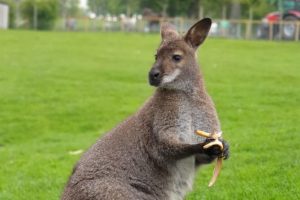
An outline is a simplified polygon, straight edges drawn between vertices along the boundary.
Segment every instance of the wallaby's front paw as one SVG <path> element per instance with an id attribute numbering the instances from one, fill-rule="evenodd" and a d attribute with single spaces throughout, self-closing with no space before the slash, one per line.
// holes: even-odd
<path id="1" fill-rule="evenodd" d="M 225 140 L 221 140 L 223 145 L 223 156 L 225 160 L 229 158 L 230 154 L 228 141 L 227 143 Z"/>
<path id="2" fill-rule="evenodd" d="M 223 151 L 220 146 L 216 145 L 214 145 L 210 147 L 207 149 L 205 149 L 205 153 L 211 157 L 217 158 L 218 157 L 223 157 L 224 159 L 228 159 L 229 157 L 229 145 L 225 140 L 221 139 L 218 139 L 222 142 L 223 146 Z M 208 138 L 207 140 L 206 138 L 205 144 L 208 144 L 214 141 L 214 139 L 212 139 Z"/>

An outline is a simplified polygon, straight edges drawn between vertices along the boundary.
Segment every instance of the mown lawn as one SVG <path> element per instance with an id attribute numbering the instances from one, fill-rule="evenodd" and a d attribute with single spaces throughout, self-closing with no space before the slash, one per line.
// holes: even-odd
<path id="1" fill-rule="evenodd" d="M 71 151 L 87 149 L 99 136 L 136 111 L 153 92 L 147 81 L 147 73 L 153 61 L 153 56 L 159 41 L 159 35 L 152 35 L 117 33 L 71 33 L 8 31 L 1 31 L 0 36 L 0 200 L 17 199 L 58 199 L 75 162 L 79 159 L 80 155 L 70 155 Z M 300 199 L 300 106 L 300 43 L 289 43 L 253 41 L 237 41 L 214 39 L 208 39 L 199 52 L 199 56 L 208 89 L 216 104 L 222 124 L 224 136 L 231 144 L 231 157 L 225 164 L 216 185 L 209 190 L 207 186 L 213 170 L 213 165 L 203 167 L 199 172 L 194 187 L 194 191 L 188 196 L 187 200 L 210 199 Z"/>

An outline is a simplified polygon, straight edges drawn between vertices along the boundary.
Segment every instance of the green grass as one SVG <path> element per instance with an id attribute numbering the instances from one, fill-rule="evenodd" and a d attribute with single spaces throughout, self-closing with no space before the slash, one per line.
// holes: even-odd
<path id="1" fill-rule="evenodd" d="M 69 155 L 70 151 L 88 148 L 97 138 L 136 111 L 154 91 L 147 83 L 147 73 L 153 61 L 153 56 L 159 41 L 158 35 L 151 35 L 116 33 L 66 33 L 44 32 L 25 32 L 1 31 L 0 37 L 0 199 L 58 199 L 73 166 L 80 156 Z M 231 144 L 231 157 L 225 164 L 216 185 L 209 190 L 207 186 L 213 170 L 213 165 L 203 167 L 198 173 L 193 191 L 186 199 L 300 199 L 300 134 L 299 125 L 300 111 L 299 107 L 300 97 L 300 43 L 288 43 L 220 40 L 216 39 L 208 39 L 199 52 L 199 57 L 205 77 L 207 89 L 215 101 L 222 124 L 224 136 Z"/>

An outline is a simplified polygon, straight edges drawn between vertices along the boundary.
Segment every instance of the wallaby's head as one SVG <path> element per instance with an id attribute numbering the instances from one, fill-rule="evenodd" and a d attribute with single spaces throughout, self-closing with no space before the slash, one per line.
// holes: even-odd
<path id="1" fill-rule="evenodd" d="M 179 35 L 175 28 L 170 24 L 166 23 L 161 26 L 161 36 L 162 40 L 160 45 L 155 56 L 155 62 L 149 73 L 149 83 L 154 86 L 158 87 L 176 89 L 185 89 L 193 84 L 197 80 L 198 74 L 198 67 L 196 59 L 196 51 L 199 46 L 203 43 L 209 31 L 211 24 L 211 19 L 207 18 L 201 20 L 192 26 L 184 36 Z"/>

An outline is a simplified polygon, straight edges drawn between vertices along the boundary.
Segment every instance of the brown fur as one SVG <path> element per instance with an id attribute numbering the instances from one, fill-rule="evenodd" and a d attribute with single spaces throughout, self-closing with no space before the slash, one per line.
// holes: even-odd
<path id="1" fill-rule="evenodd" d="M 110 200 L 139 199 L 150 200 L 161 199 L 170 200 L 183 199 L 188 191 L 192 189 L 192 184 L 196 167 L 202 164 L 209 163 L 222 153 L 219 148 L 214 147 L 204 151 L 203 146 L 207 143 L 205 139 L 195 135 L 194 131 L 198 129 L 209 132 L 220 131 L 220 124 L 213 104 L 205 89 L 202 76 L 199 71 L 195 56 L 196 49 L 205 39 L 210 27 L 211 19 L 203 19 L 193 26 L 184 37 L 180 36 L 172 26 L 164 25 L 161 30 L 162 40 L 161 44 L 157 51 L 156 60 L 149 74 L 150 83 L 158 87 L 155 93 L 138 112 L 119 125 L 99 140 L 85 153 L 75 167 L 62 196 L 62 200 Z M 224 142 L 225 149 L 225 156 L 228 156 L 228 145 Z M 180 61 L 175 61 L 174 54 L 180 54 Z"/>

